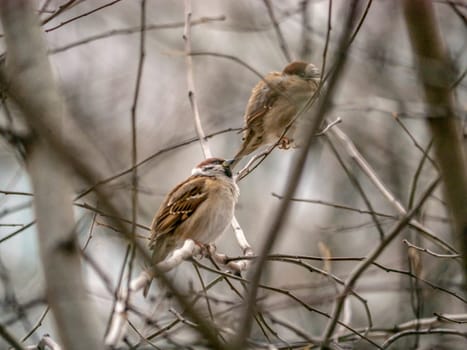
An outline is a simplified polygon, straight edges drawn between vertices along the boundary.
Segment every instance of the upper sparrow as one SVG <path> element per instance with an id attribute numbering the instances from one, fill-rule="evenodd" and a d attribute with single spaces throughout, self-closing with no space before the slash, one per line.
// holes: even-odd
<path id="1" fill-rule="evenodd" d="M 232 167 L 243 157 L 251 153 L 261 146 L 275 143 L 281 138 L 279 148 L 296 147 L 301 140 L 294 139 L 296 131 L 300 128 L 299 123 L 304 118 L 298 118 L 287 131 L 285 135 L 281 137 L 287 127 L 294 119 L 297 113 L 317 90 L 320 82 L 320 70 L 312 64 L 300 61 L 294 61 L 286 66 L 282 72 L 272 72 L 266 75 L 253 89 L 247 105 L 244 117 L 245 123 L 241 147 L 234 158 L 234 163 Z"/>
<path id="2" fill-rule="evenodd" d="M 217 158 L 209 158 L 200 163 L 193 169 L 190 177 L 178 185 L 166 196 L 154 218 L 151 225 L 151 233 L 149 247 L 152 251 L 152 262 L 156 264 L 162 261 L 175 249 L 181 247 L 186 239 L 191 239 L 197 243 L 204 245 L 211 243 L 227 229 L 233 217 L 235 205 L 239 195 L 239 189 L 232 177 L 232 172 L 230 166 L 232 162 Z"/>

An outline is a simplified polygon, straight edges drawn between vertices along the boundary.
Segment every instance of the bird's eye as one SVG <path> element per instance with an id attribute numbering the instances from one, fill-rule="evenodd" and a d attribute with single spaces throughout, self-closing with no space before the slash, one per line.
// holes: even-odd
<path id="1" fill-rule="evenodd" d="M 213 169 L 213 166 L 204 166 L 203 169 L 205 170 L 209 170 Z"/>

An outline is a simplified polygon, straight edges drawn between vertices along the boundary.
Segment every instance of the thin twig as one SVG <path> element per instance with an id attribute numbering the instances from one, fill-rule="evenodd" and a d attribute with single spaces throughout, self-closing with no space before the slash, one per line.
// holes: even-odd
<path id="1" fill-rule="evenodd" d="M 68 44 L 49 50 L 49 54 L 55 54 L 66 51 L 73 48 L 86 44 L 99 40 L 109 38 L 114 36 L 123 35 L 129 35 L 141 32 L 142 28 L 139 26 L 113 30 L 99 34 L 93 35 Z M 152 24 L 146 25 L 144 29 L 146 32 L 155 30 L 172 29 L 183 27 L 185 24 L 184 20 L 181 22 L 177 22 L 161 24 Z M 222 15 L 221 16 L 209 17 L 202 17 L 195 19 L 191 21 L 191 25 L 193 26 L 211 22 L 219 21 L 223 21 L 227 18 Z"/>
<path id="2" fill-rule="evenodd" d="M 322 344 L 324 347 L 328 346 L 330 340 L 332 336 L 343 308 L 345 300 L 349 293 L 360 277 L 365 271 L 397 236 L 407 225 L 411 219 L 418 211 L 428 198 L 433 190 L 435 189 L 441 179 L 438 177 L 429 186 L 413 209 L 408 212 L 394 227 L 385 237 L 383 241 L 377 246 L 373 250 L 364 261 L 361 262 L 353 271 L 346 281 L 346 284 L 341 294 L 339 295 L 338 300 L 332 313 L 332 316 L 325 329 Z"/>
<path id="3" fill-rule="evenodd" d="M 318 204 L 331 207 L 338 209 L 346 210 L 356 212 L 362 214 L 372 214 L 383 217 L 388 218 L 396 219 L 398 218 L 394 215 L 387 214 L 379 212 L 366 210 L 352 207 L 337 203 L 330 202 L 322 200 L 310 199 L 294 198 L 289 199 L 294 202 L 310 203 L 314 204 Z M 272 196 L 283 200 L 283 196 L 275 193 L 271 193 Z"/>
<path id="4" fill-rule="evenodd" d="M 325 72 L 327 59 L 327 55 L 332 27 L 332 7 L 333 1 L 329 0 L 328 4 L 327 25 L 325 44 L 322 56 L 323 56 L 322 64 L 321 69 L 321 75 L 320 80 L 322 80 L 323 82 Z"/>
<path id="5" fill-rule="evenodd" d="M 386 349 L 390 347 L 390 345 L 400 338 L 411 335 L 424 334 L 448 334 L 453 335 L 460 336 L 467 339 L 467 332 L 453 329 L 427 328 L 429 329 L 411 330 L 403 331 L 396 334 L 392 336 L 388 339 L 382 344 L 382 349 Z"/>
<path id="6" fill-rule="evenodd" d="M 311 55 L 311 43 L 310 36 L 308 33 L 308 29 L 310 26 L 310 17 L 308 12 L 308 8 L 311 0 L 302 0 L 300 4 L 300 9 L 302 17 L 302 40 L 301 38 L 302 46 L 300 56 L 303 60 L 307 61 Z"/>
<path id="7" fill-rule="evenodd" d="M 18 350 L 25 350 L 25 349 L 21 344 L 13 335 L 10 331 L 8 331 L 1 323 L 0 326 L 0 337 L 1 337 L 10 345 L 15 349 Z"/>
<path id="8" fill-rule="evenodd" d="M 380 237 L 380 241 L 384 239 L 384 231 L 376 215 L 370 200 L 362 186 L 355 175 L 353 173 L 347 166 L 339 153 L 332 140 L 328 136 L 327 140 L 330 147 L 338 162 L 346 174 L 349 180 L 360 195 L 364 202 L 378 231 Z"/>
<path id="9" fill-rule="evenodd" d="M 287 62 L 291 62 L 293 60 L 289 49 L 286 41 L 275 16 L 274 12 L 273 7 L 270 0 L 263 0 L 274 28 L 279 42 L 279 45 L 287 61 Z"/>
<path id="10" fill-rule="evenodd" d="M 52 14 L 48 17 L 46 19 L 42 20 L 41 24 L 43 25 L 47 23 L 59 15 L 66 10 L 72 7 L 73 3 L 74 3 L 78 0 L 70 0 L 64 4 L 59 6 L 58 10 L 57 10 Z"/>
<path id="11" fill-rule="evenodd" d="M 36 323 L 28 333 L 22 338 L 21 337 L 21 342 L 25 342 L 42 324 L 43 321 L 48 313 L 51 307 L 47 306 L 42 313 Z"/>
<path id="12" fill-rule="evenodd" d="M 145 164 L 163 154 L 191 144 L 199 141 L 199 137 L 194 137 L 184 141 L 179 142 L 174 145 L 163 148 L 151 155 L 140 161 L 135 165 L 107 178 L 97 181 L 96 183 L 80 193 L 74 198 L 77 200 L 94 191 L 100 186 L 110 182 L 118 178 L 128 174 L 132 172 L 135 167 L 139 167 Z M 232 132 L 236 132 L 242 129 L 238 128 L 229 128 L 223 130 L 212 133 L 206 136 L 207 139 L 224 133 Z"/>
<path id="13" fill-rule="evenodd" d="M 53 27 L 46 29 L 45 28 L 45 32 L 50 32 L 55 30 L 65 25 L 82 18 L 94 13 L 100 11 L 100 10 L 113 5 L 116 3 L 122 1 L 120 0 L 115 0 L 89 11 L 82 14 L 74 17 L 63 22 Z"/>
<path id="14" fill-rule="evenodd" d="M 140 93 L 144 63 L 146 54 L 145 49 L 145 41 L 146 31 L 144 30 L 146 22 L 146 0 L 141 0 L 140 19 L 140 25 L 141 29 L 140 34 L 140 44 L 136 80 L 132 106 L 131 109 L 131 138 L 132 142 L 131 153 L 132 174 L 131 178 L 132 188 L 132 198 L 131 200 L 132 214 L 131 233 L 133 237 L 133 242 L 136 242 L 136 233 L 138 210 L 138 174 L 136 165 L 138 153 L 137 150 L 137 111 Z M 134 262 L 136 250 L 136 246 L 132 243 L 131 245 L 128 265 L 127 288 L 126 298 L 123 300 L 125 306 L 129 303 L 131 296 L 130 284 L 132 279 Z"/>
<path id="15" fill-rule="evenodd" d="M 191 18 L 192 14 L 191 5 L 191 0 L 185 0 L 185 24 L 183 38 L 185 45 L 185 51 L 186 55 L 185 59 L 187 68 L 187 78 L 188 96 L 192 110 L 193 110 L 195 126 L 196 132 L 199 138 L 200 144 L 205 158 L 211 158 L 212 154 L 208 144 L 206 138 L 202 125 L 195 90 L 193 71 L 193 63 L 192 56 L 188 54 L 191 52 Z"/>
<path id="16" fill-rule="evenodd" d="M 0 239 L 0 244 L 12 238 L 21 232 L 25 231 L 27 229 L 32 226 L 36 223 L 35 219 L 34 221 L 32 221 L 15 231 Z"/>
<path id="17" fill-rule="evenodd" d="M 444 254 L 436 253 L 427 248 L 425 248 L 419 247 L 409 242 L 408 240 L 404 239 L 403 242 L 405 244 L 409 247 L 412 248 L 416 249 L 416 250 L 424 252 L 435 257 L 442 258 L 458 258 L 461 256 L 458 254 Z"/>
<path id="18" fill-rule="evenodd" d="M 345 133 L 337 126 L 330 130 L 330 133 L 336 136 L 341 142 L 349 155 L 369 178 L 383 195 L 401 215 L 406 215 L 407 211 L 379 178 L 375 171 L 358 150 L 355 145 Z M 438 237 L 437 235 L 414 218 L 410 222 L 411 226 L 415 228 L 427 238 L 434 242 L 448 251 L 452 253 L 457 253 L 457 251 L 451 246 Z"/>

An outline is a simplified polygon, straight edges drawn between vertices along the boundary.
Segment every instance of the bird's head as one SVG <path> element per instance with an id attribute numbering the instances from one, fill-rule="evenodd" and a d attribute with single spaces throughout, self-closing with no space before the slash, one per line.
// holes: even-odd
<path id="1" fill-rule="evenodd" d="M 232 178 L 231 164 L 233 163 L 233 160 L 225 160 L 221 158 L 208 158 L 202 162 L 197 165 L 192 171 L 192 175 L 215 176 L 225 176 L 229 178 Z"/>
<path id="2" fill-rule="evenodd" d="M 301 61 L 294 61 L 286 66 L 283 70 L 283 73 L 289 75 L 294 75 L 298 76 L 303 79 L 309 80 L 314 79 L 320 79 L 320 71 L 314 64 Z"/>

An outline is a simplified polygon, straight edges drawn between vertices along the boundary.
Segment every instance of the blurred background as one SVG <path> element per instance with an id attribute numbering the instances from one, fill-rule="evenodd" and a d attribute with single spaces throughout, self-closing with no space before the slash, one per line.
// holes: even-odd
<path id="1" fill-rule="evenodd" d="M 385 185 L 406 208 L 410 208 L 436 174 L 434 166 L 422 156 L 431 140 L 424 121 L 425 109 L 401 10 L 396 1 L 374 0 L 348 52 L 348 60 L 326 118 L 330 121 L 342 118 L 339 128 L 346 133 Z M 116 174 L 131 167 L 131 110 L 135 90 L 139 50 L 140 3 L 136 1 L 75 1 L 43 27 L 55 76 L 72 115 Z M 198 141 L 179 146 L 196 137 L 193 115 L 187 93 L 187 71 L 183 42 L 184 1 L 147 0 L 146 23 L 146 50 L 137 111 L 137 144 L 139 161 L 166 150 L 138 167 L 138 223 L 147 227 L 167 192 L 190 174 L 192 168 L 204 158 Z M 232 158 L 240 145 L 244 110 L 251 90 L 259 78 L 238 62 L 211 54 L 234 56 L 262 74 L 281 70 L 288 63 L 264 1 L 194 0 L 193 4 L 192 51 L 209 53 L 193 57 L 196 97 L 205 134 L 217 133 L 208 142 L 215 157 Z M 296 197 L 317 202 L 292 202 L 290 214 L 272 253 L 332 257 L 365 257 L 380 240 L 381 231 L 388 232 L 400 214 L 350 158 L 348 150 L 330 133 L 318 137 L 309 155 Z M 372 266 L 359 281 L 355 289 L 367 302 L 372 314 L 374 329 L 387 329 L 412 319 L 432 317 L 434 313 L 463 314 L 467 313 L 461 266 L 457 259 L 443 259 L 409 249 L 403 240 L 441 253 L 440 248 L 408 228 L 385 251 L 377 261 L 387 267 L 411 273 L 422 279 L 453 292 L 453 296 L 405 273 L 387 272 Z M 21 340 L 32 329 L 46 309 L 44 280 L 39 257 L 30 182 L 21 157 L 4 139 L 0 138 L 0 321 Z M 329 0 L 271 0 L 272 9 L 293 59 L 305 60 L 322 67 L 329 19 L 332 25 L 325 67 L 334 62 L 347 8 L 347 0 L 332 0 L 332 17 L 328 16 Z M 255 252 L 259 249 L 277 207 L 287 181 L 295 151 L 275 150 L 258 168 L 239 183 L 241 193 L 235 214 Z M 105 216 L 82 205 L 100 207 L 91 194 L 76 201 L 77 234 L 83 247 L 116 287 L 127 248 L 127 241 L 109 225 Z M 260 306 L 277 334 L 266 337 L 256 324 L 252 337 L 260 342 L 284 344 L 302 340 L 294 328 L 316 337 L 321 335 L 328 319 L 299 305 L 284 294 L 260 290 Z M 262 277 L 262 283 L 289 291 L 313 307 L 330 314 L 339 287 L 331 280 L 300 265 L 276 261 L 268 263 Z M 466 2 L 433 1 L 448 52 L 457 68 L 456 95 L 459 115 L 465 117 L 467 86 L 464 73 L 467 65 Z M 135 304 L 146 314 L 159 320 L 157 326 L 145 324 L 145 318 L 133 314 L 129 318 L 144 337 L 176 319 L 168 309 L 175 306 L 157 284 L 150 290 L 156 301 L 135 296 Z M 454 246 L 448 215 L 440 186 L 427 202 L 417 219 L 442 239 Z M 216 324 L 228 326 L 236 323 L 236 310 L 242 299 L 223 281 L 210 290 L 212 308 L 217 311 Z M 466 338 L 438 335 L 402 337 L 393 348 L 408 349 L 465 349 Z M 88 291 L 97 304 L 94 317 L 107 324 L 114 299 L 93 269 L 83 262 Z M 159 348 L 174 348 L 197 344 L 188 325 L 180 324 L 169 331 L 169 336 L 152 339 Z M 190 261 L 184 263 L 169 274 L 179 287 L 189 293 L 200 290 L 200 282 Z M 355 330 L 369 326 L 363 304 L 352 296 L 346 312 L 347 321 Z M 345 280 L 358 262 L 348 260 L 340 262 L 306 261 Z M 22 123 L 11 103 L 4 101 L 0 113 L 0 126 L 21 129 Z M 231 229 L 215 242 L 219 251 L 232 257 L 242 254 Z M 24 344 L 35 344 L 45 333 L 56 338 L 56 328 L 50 312 Z M 131 175 L 127 174 L 105 184 L 117 193 L 131 197 Z M 42 21 L 55 13 L 66 1 L 35 1 Z M 361 193 L 365 194 L 378 218 L 380 229 L 373 222 Z M 140 336 L 130 329 L 127 340 L 132 344 L 140 342 Z M 76 194 L 87 188 L 77 177 L 73 181 Z M 350 343 L 357 349 L 373 349 L 362 340 Z M 206 284 L 217 275 L 201 270 Z M 138 233 L 143 243 L 149 232 L 140 226 Z M 143 262 L 137 261 L 135 275 L 143 268 Z M 466 333 L 465 324 L 453 325 Z M 357 15 L 364 15 L 365 2 Z M 294 326 L 276 324 L 275 319 Z M 0 349 L 8 346 L 0 338 Z M 338 159 L 353 177 L 352 181 Z M 206 309 L 202 300 L 196 306 Z"/>

